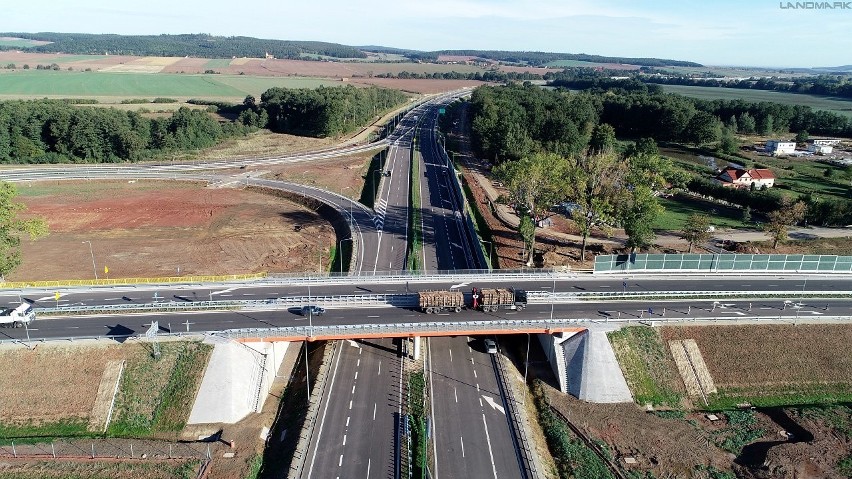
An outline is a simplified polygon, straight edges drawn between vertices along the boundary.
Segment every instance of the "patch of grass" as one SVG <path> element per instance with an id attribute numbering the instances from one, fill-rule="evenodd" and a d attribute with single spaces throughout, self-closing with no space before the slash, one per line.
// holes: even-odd
<path id="1" fill-rule="evenodd" d="M 719 387 L 719 392 L 708 397 L 708 410 L 723 410 L 733 408 L 738 404 L 749 403 L 757 407 L 768 407 L 802 405 L 819 405 L 852 402 L 852 384 L 842 383 L 838 384 L 795 384 L 770 387 L 763 385 L 756 385 L 749 387 Z"/>
<path id="2" fill-rule="evenodd" d="M 818 420 L 826 424 L 843 436 L 852 440 L 852 405 L 834 405 L 832 406 L 806 407 L 795 410 L 796 414 L 803 418 L 814 420 Z"/>
<path id="3" fill-rule="evenodd" d="M 841 98 L 794 93 L 759 90 L 752 90 L 716 87 L 691 86 L 687 85 L 660 85 L 665 92 L 676 93 L 690 97 L 709 100 L 718 99 L 742 99 L 753 102 L 759 102 L 763 101 L 794 105 L 808 106 L 814 109 L 831 111 L 848 116 L 852 116 L 852 102 Z"/>
<path id="4" fill-rule="evenodd" d="M 677 195 L 673 198 L 658 198 L 660 203 L 666 210 L 656 219 L 653 226 L 656 231 L 680 231 L 686 223 L 688 217 L 692 214 L 706 214 L 711 218 L 710 224 L 717 227 L 744 228 L 750 226 L 742 221 L 743 212 L 739 209 L 723 206 L 710 202 L 683 195 Z M 753 212 L 753 216 L 758 215 Z"/>
<path id="5" fill-rule="evenodd" d="M 182 430 L 185 425 L 210 354 L 212 350 L 211 346 L 195 342 L 187 344 L 179 354 L 167 385 L 162 394 L 161 398 L 154 415 L 154 430 L 160 432 L 173 432 Z"/>
<path id="6" fill-rule="evenodd" d="M 75 418 L 51 423 L 29 424 L 16 424 L 0 423 L 0 444 L 9 444 L 14 441 L 17 444 L 43 442 L 52 438 L 69 437 L 97 437 L 98 435 L 87 430 L 88 424 L 88 418 Z"/>
<path id="7" fill-rule="evenodd" d="M 410 423 L 411 437 L 411 455 L 413 464 L 411 466 L 414 478 L 425 478 L 425 468 L 427 456 L 428 443 L 426 434 L 425 399 L 424 395 L 426 386 L 426 382 L 425 377 L 422 371 L 410 373 L 408 381 L 408 390 L 409 394 L 408 403 L 408 410 Z"/>
<path id="8" fill-rule="evenodd" d="M 749 444 L 760 438 L 764 435 L 765 431 L 755 427 L 756 423 L 756 419 L 753 412 L 749 410 L 733 410 L 723 412 L 728 422 L 726 428 L 717 431 L 713 431 L 714 440 L 718 447 L 734 454 L 739 454 L 745 445 Z"/>
<path id="9" fill-rule="evenodd" d="M 713 466 L 695 465 L 695 470 L 699 472 L 704 472 L 706 477 L 709 479 L 737 479 L 736 475 L 730 472 L 720 471 Z"/>
<path id="10" fill-rule="evenodd" d="M 848 477 L 852 477 L 852 454 L 851 454 L 840 460 L 837 464 L 837 472 L 844 476 Z"/>
<path id="11" fill-rule="evenodd" d="M 7 479 L 127 479 L 134 478 L 157 479 L 194 479 L 200 466 L 200 460 L 189 460 L 187 461 L 145 461 L 123 462 L 99 461 L 42 461 L 6 463 L 3 467 L 2 478 Z"/>
<path id="12" fill-rule="evenodd" d="M 537 383 L 533 389 L 534 401 L 537 409 L 539 422 L 545 435 L 550 450 L 557 465 L 559 476 L 563 478 L 593 479 L 608 479 L 614 477 L 610 471 L 598 455 L 573 435 L 566 424 L 552 412 L 541 385 Z"/>
<path id="13" fill-rule="evenodd" d="M 212 348 L 197 342 L 161 342 L 161 358 L 157 361 L 149 355 L 138 360 L 128 362 L 123 375 L 116 400 L 113 418 L 107 432 L 109 436 L 138 437 L 146 437 L 158 432 L 173 432 L 181 429 L 184 425 L 208 357 Z"/>
<path id="14" fill-rule="evenodd" d="M 418 137 L 416 135 L 414 140 L 415 144 L 411 151 L 410 186 L 410 205 L 409 228 L 407 266 L 408 271 L 417 271 L 426 266 L 420 263 L 420 253 L 422 246 L 421 213 L 421 203 L 419 183 L 420 158 Z"/>
<path id="15" fill-rule="evenodd" d="M 676 407 L 681 407 L 682 394 L 674 390 L 671 385 L 676 383 L 671 367 L 667 367 L 668 360 L 665 347 L 656 329 L 640 326 L 623 328 L 619 330 L 608 333 L 608 337 L 636 402 L 640 404 L 649 404 Z"/>
<path id="16" fill-rule="evenodd" d="M 249 464 L 249 471 L 246 476 L 246 479 L 257 479 L 260 473 L 261 468 L 263 464 L 263 456 L 260 454 L 256 454 L 251 460 Z"/>
<path id="17" fill-rule="evenodd" d="M 0 95 L 9 95 L 26 97 L 41 96 L 108 97 L 147 97 L 226 98 L 240 101 L 250 94 L 259 98 L 261 93 L 272 87 L 299 88 L 316 88 L 321 85 L 330 86 L 339 85 L 339 82 L 313 78 L 287 77 L 269 77 L 230 75 L 210 75 L 122 73 L 96 72 L 75 72 L 44 70 L 22 70 L 9 73 L 0 72 Z"/>

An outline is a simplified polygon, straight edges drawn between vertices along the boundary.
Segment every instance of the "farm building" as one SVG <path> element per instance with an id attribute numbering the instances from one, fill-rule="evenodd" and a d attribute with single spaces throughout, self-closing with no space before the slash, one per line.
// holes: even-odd
<path id="1" fill-rule="evenodd" d="M 833 145 L 827 144 L 819 144 L 815 142 L 808 144 L 808 151 L 819 155 L 830 154 L 833 152 Z"/>
<path id="2" fill-rule="evenodd" d="M 789 142 L 781 140 L 767 140 L 765 147 L 765 151 L 770 154 L 774 156 L 788 154 L 794 153 L 796 146 L 796 142 Z"/>
<path id="3" fill-rule="evenodd" d="M 748 170 L 736 168 L 727 168 L 714 178 L 724 186 L 738 188 L 750 188 L 752 184 L 757 188 L 765 187 L 769 188 L 774 186 L 775 176 L 769 169 L 750 169 Z"/>
<path id="4" fill-rule="evenodd" d="M 813 145 L 826 146 L 836 146 L 840 144 L 841 140 L 839 139 L 814 139 L 810 141 Z"/>

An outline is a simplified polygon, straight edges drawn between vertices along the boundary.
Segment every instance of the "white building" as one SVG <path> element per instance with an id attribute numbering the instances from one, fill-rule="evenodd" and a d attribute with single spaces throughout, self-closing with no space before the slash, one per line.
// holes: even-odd
<path id="1" fill-rule="evenodd" d="M 765 151 L 770 154 L 774 156 L 782 155 L 786 154 L 790 154 L 794 152 L 796 147 L 796 142 L 788 142 L 780 140 L 767 140 L 765 147 Z"/>
<path id="2" fill-rule="evenodd" d="M 834 146 L 838 145 L 841 141 L 840 139 L 814 139 L 810 141 L 812 144 L 822 146 Z"/>
<path id="3" fill-rule="evenodd" d="M 727 168 L 717 175 L 716 179 L 722 186 L 738 188 L 750 188 L 752 184 L 757 188 L 765 187 L 770 188 L 774 186 L 775 176 L 769 169 L 750 169 L 748 170 L 736 168 Z"/>
<path id="4" fill-rule="evenodd" d="M 817 154 L 821 155 L 830 154 L 833 152 L 833 146 L 825 144 L 819 144 L 815 142 L 808 145 L 808 151 Z"/>

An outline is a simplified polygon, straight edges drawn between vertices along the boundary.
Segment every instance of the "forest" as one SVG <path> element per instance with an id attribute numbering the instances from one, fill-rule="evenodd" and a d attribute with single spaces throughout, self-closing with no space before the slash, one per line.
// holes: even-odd
<path id="1" fill-rule="evenodd" d="M 744 100 L 714 100 L 694 99 L 675 94 L 664 94 L 658 85 L 646 83 L 638 78 L 614 79 L 586 69 L 582 70 L 567 70 L 554 76 L 550 83 L 551 86 L 587 91 L 598 94 L 610 92 L 603 97 L 602 121 L 613 125 L 619 134 L 630 137 L 639 136 L 649 136 L 659 140 L 672 140 L 687 141 L 691 132 L 685 130 L 686 122 L 697 111 L 705 112 L 733 126 L 740 132 L 765 134 L 807 131 L 812 134 L 852 138 L 852 121 L 842 115 L 801 105 L 792 105 L 770 102 L 751 102 Z M 647 123 L 647 118 L 657 118 Z"/>
<path id="2" fill-rule="evenodd" d="M 506 163 L 522 162 L 542 154 L 565 158 L 583 158 L 590 151 L 605 151 L 604 145 L 614 145 L 616 136 L 623 140 L 634 140 L 639 144 L 666 142 L 694 145 L 705 149 L 722 151 L 726 138 L 733 138 L 733 132 L 785 133 L 799 129 L 849 135 L 849 125 L 844 123 L 838 128 L 838 115 L 821 111 L 814 112 L 808 107 L 782 105 L 768 102 L 752 103 L 743 101 L 697 100 L 673 94 L 663 94 L 619 89 L 570 92 L 543 89 L 527 83 L 501 87 L 483 86 L 474 91 L 471 100 L 473 146 L 479 156 L 488 159 L 501 167 Z M 780 191 L 752 192 L 722 188 L 705 178 L 678 168 L 666 168 L 662 173 L 669 184 L 769 213 L 781 206 L 782 199 Z M 830 226 L 852 224 L 852 202 L 840 197 L 823 198 L 819 195 L 807 193 L 798 197 L 808 205 L 808 223 Z M 632 154 L 629 147 L 623 157 L 629 160 Z M 644 151 L 654 151 L 655 146 Z"/>
<path id="3" fill-rule="evenodd" d="M 360 88 L 349 85 L 344 87 L 321 87 L 314 89 L 297 89 L 271 88 L 262 94 L 260 106 L 265 112 L 268 118 L 268 128 L 273 131 L 305 136 L 324 137 L 336 136 L 356 130 L 380 113 L 408 101 L 407 97 L 399 91 L 374 87 Z"/>
<path id="4" fill-rule="evenodd" d="M 0 101 L 0 163 L 54 163 L 77 162 L 99 163 L 106 162 L 137 161 L 165 151 L 203 148 L 212 146 L 226 138 L 244 134 L 250 129 L 240 124 L 231 122 L 219 123 L 205 111 L 181 108 L 168 117 L 149 119 L 134 111 L 124 111 L 110 108 L 76 107 L 62 100 Z"/>
<path id="5" fill-rule="evenodd" d="M 644 82 L 658 84 L 718 87 L 740 89 L 749 89 L 832 96 L 852 99 L 852 79 L 847 75 L 820 75 L 815 77 L 807 77 L 784 79 L 756 78 L 733 80 L 705 79 L 673 76 L 674 77 L 646 76 L 637 77 Z"/>
<path id="6" fill-rule="evenodd" d="M 553 61 L 566 60 L 582 61 L 600 63 L 618 63 L 645 66 L 678 66 L 699 67 L 703 65 L 692 62 L 666 59 L 648 58 L 614 57 L 584 54 L 538 52 L 508 51 L 473 50 L 443 50 L 429 53 L 436 58 L 440 55 L 471 56 L 503 62 L 528 64 L 534 66 L 543 66 Z"/>
<path id="7" fill-rule="evenodd" d="M 228 37 L 203 34 L 153 35 L 134 35 L 59 33 L 44 32 L 42 33 L 0 33 L 0 37 L 12 37 L 53 42 L 48 44 L 31 47 L 28 51 L 44 53 L 58 53 L 104 55 L 173 56 L 188 56 L 206 58 L 221 58 L 244 57 L 263 58 L 267 53 L 279 58 L 302 58 L 301 54 L 313 54 L 339 58 L 365 58 L 366 54 L 354 47 L 331 43 L 312 41 L 288 41 L 238 36 Z M 0 47 L 0 49 L 20 49 L 20 47 Z"/>

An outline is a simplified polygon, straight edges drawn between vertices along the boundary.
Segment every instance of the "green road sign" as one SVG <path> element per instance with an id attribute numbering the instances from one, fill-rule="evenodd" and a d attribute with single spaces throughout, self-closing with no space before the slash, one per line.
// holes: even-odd
<path id="1" fill-rule="evenodd" d="M 439 110 L 439 114 L 445 114 L 445 108 L 440 108 Z"/>

